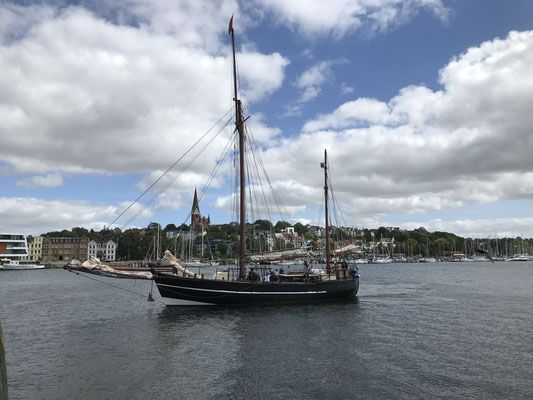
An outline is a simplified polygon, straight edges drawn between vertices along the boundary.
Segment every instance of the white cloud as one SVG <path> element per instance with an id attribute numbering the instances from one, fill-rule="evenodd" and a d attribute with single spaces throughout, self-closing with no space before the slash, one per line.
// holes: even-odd
<path id="1" fill-rule="evenodd" d="M 277 53 L 266 55 L 255 52 L 239 53 L 239 72 L 244 80 L 247 101 L 257 101 L 279 89 L 284 79 L 284 68 L 289 64 L 289 60 Z"/>
<path id="2" fill-rule="evenodd" d="M 394 122 L 388 106 L 386 103 L 374 99 L 364 98 L 359 99 L 345 103 L 336 109 L 333 113 L 319 116 L 314 120 L 308 122 L 303 126 L 303 131 L 307 132 L 331 128 L 335 129 L 349 127 L 364 125 L 369 123 L 374 124 L 381 124 L 385 125 Z"/>
<path id="3" fill-rule="evenodd" d="M 340 94 L 342 95 L 346 95 L 351 94 L 355 92 L 355 90 L 353 87 L 349 86 L 344 82 L 342 82 L 340 88 Z"/>
<path id="4" fill-rule="evenodd" d="M 320 86 L 326 79 L 326 73 L 330 72 L 330 68 L 332 63 L 331 61 L 323 61 L 306 70 L 298 79 L 297 82 L 297 86 L 301 88 L 305 88 L 313 86 Z"/>
<path id="5" fill-rule="evenodd" d="M 129 21 L 133 18 L 141 25 L 137 28 L 113 23 L 81 8 L 69 7 L 48 12 L 32 7 L 23 8 L 25 17 L 33 23 L 31 29 L 18 35 L 17 40 L 3 42 L 0 48 L 0 131 L 2 135 L 2 152 L 0 160 L 18 172 L 41 173 L 56 171 L 73 173 L 96 172 L 136 172 L 145 160 L 145 171 L 165 168 L 177 159 L 177 152 L 185 150 L 222 115 L 232 106 L 230 41 L 224 27 L 210 23 L 235 5 L 232 0 L 210 6 L 187 1 L 173 4 L 164 16 L 164 2 L 131 1 L 132 8 L 118 8 L 128 14 L 120 17 Z M 278 54 L 264 54 L 244 51 L 241 57 L 244 96 L 250 101 L 258 101 L 280 88 L 288 60 Z M 181 25 L 165 25 L 164 18 L 178 14 Z M 218 137 L 219 147 L 226 141 L 223 137 Z M 172 36 L 181 28 L 179 37 Z M 151 150 L 158 150 L 148 159 Z"/>
<path id="6" fill-rule="evenodd" d="M 40 188 L 38 187 L 46 188 L 57 187 L 63 185 L 63 179 L 61 174 L 48 174 L 44 176 L 34 176 L 30 178 L 27 178 L 17 181 L 17 186 L 23 186 L 29 188 Z"/>
<path id="7" fill-rule="evenodd" d="M 409 86 L 399 91 L 398 95 L 386 102 L 368 98 L 360 98 L 344 103 L 331 113 L 318 116 L 304 125 L 300 136 L 280 141 L 279 145 L 266 151 L 262 159 L 269 159 L 270 171 L 275 181 L 283 182 L 293 178 L 306 188 L 319 187 L 321 171 L 318 167 L 325 147 L 329 151 L 332 178 L 338 198 L 349 221 L 354 224 L 364 220 L 378 221 L 389 213 L 423 213 L 459 207 L 468 204 L 496 202 L 500 200 L 533 198 L 533 160 L 531 156 L 533 116 L 529 109 L 533 101 L 533 71 L 529 66 L 533 64 L 533 32 L 513 32 L 503 39 L 495 39 L 473 48 L 453 59 L 440 71 L 442 90 L 433 91 L 423 86 Z M 309 204 L 318 204 L 319 195 L 308 197 L 300 187 L 295 186 L 290 190 Z"/>
<path id="8" fill-rule="evenodd" d="M 205 174 L 201 174 L 179 170 L 178 171 L 169 173 L 162 177 L 163 171 L 154 171 L 142 179 L 137 185 L 138 190 L 144 192 L 155 182 L 155 184 L 147 193 L 143 198 L 142 202 L 149 206 L 153 206 L 158 210 L 177 210 L 190 200 L 190 198 L 195 189 L 200 193 L 203 188 L 198 185 L 203 185 L 208 181 L 211 171 Z M 210 186 L 212 188 L 220 187 L 224 181 L 221 172 L 212 179 Z M 221 166 L 222 171 L 226 172 L 229 167 L 227 159 L 226 163 Z"/>
<path id="9" fill-rule="evenodd" d="M 331 79 L 332 73 L 331 66 L 338 62 L 332 61 L 323 61 L 316 64 L 307 70 L 303 72 L 296 82 L 296 86 L 304 91 L 300 99 L 300 102 L 307 102 L 317 97 L 320 93 L 322 84 L 328 79 Z"/>
<path id="10" fill-rule="evenodd" d="M 302 114 L 303 103 L 311 101 L 318 97 L 321 93 L 323 84 L 328 80 L 331 81 L 333 77 L 332 65 L 344 62 L 344 60 L 327 60 L 317 63 L 303 72 L 295 81 L 295 86 L 301 90 L 301 96 L 292 104 L 287 104 L 285 107 L 285 111 L 284 116 L 297 116 Z"/>
<path id="11" fill-rule="evenodd" d="M 529 238 L 533 237 L 533 218 L 495 218 L 493 219 L 470 219 L 449 221 L 445 221 L 438 219 L 422 222 L 412 222 L 400 224 L 403 229 L 414 229 L 422 226 L 429 231 L 437 231 L 452 232 L 460 236 L 465 237 L 479 238 L 483 237 L 500 238 L 510 238 L 518 236 L 525 238 Z"/>
<path id="12" fill-rule="evenodd" d="M 404 23 L 421 10 L 427 10 L 441 20 L 445 21 L 449 18 L 450 12 L 443 4 L 441 0 L 412 0 L 408 1 L 398 0 L 331 0 L 326 2 L 319 0 L 309 0 L 302 2 L 279 0 L 256 0 L 257 6 L 263 7 L 274 13 L 280 21 L 306 35 L 330 34 L 338 38 L 356 30 L 365 29 L 369 31 L 384 31 Z"/>
<path id="13" fill-rule="evenodd" d="M 33 25 L 43 20 L 48 19 L 53 17 L 55 13 L 53 7 L 41 4 L 22 6 L 15 4 L 5 3 L 0 8 L 0 43 L 8 43 L 23 37 L 31 29 Z"/>
<path id="14" fill-rule="evenodd" d="M 254 122 L 248 125 L 248 129 L 252 134 L 256 142 L 260 145 L 271 145 L 275 143 L 279 138 L 281 133 L 281 129 L 276 127 L 272 127 L 265 125 L 264 120 L 265 116 L 261 113 L 256 113 L 258 114 L 251 115 L 250 120 Z"/>
<path id="15" fill-rule="evenodd" d="M 183 193 L 178 193 L 167 191 L 162 193 L 158 196 L 157 201 L 155 205 L 155 210 L 175 210 L 179 208 L 184 205 Z"/>
<path id="16" fill-rule="evenodd" d="M 109 224 L 110 220 L 114 218 L 131 203 L 124 202 L 115 207 L 95 204 L 88 201 L 68 200 L 47 200 L 34 198 L 16 197 L 12 198 L 0 197 L 0 231 L 8 232 L 15 231 L 36 235 L 51 231 L 67 229 L 77 226 L 82 226 L 88 228 L 100 229 Z M 153 215 L 152 211 L 140 205 L 136 205 L 118 222 L 124 221 L 130 215 L 135 214 L 145 218 Z"/>
<path id="17" fill-rule="evenodd" d="M 273 193 L 255 184 L 253 184 L 247 187 L 247 193 L 253 193 L 253 199 L 251 204 L 249 195 L 247 199 L 247 209 L 249 210 L 247 216 L 252 221 L 259 219 L 264 219 L 271 220 L 282 219 L 287 220 L 290 216 L 294 216 L 299 212 L 305 210 L 306 205 L 302 203 L 301 198 L 296 197 L 301 193 L 300 191 L 286 192 L 282 186 L 285 185 L 277 183 L 278 191 L 284 195 L 283 200 L 283 204 L 279 204 L 278 199 L 274 197 Z M 223 211 L 229 215 L 232 215 L 235 207 L 235 199 L 233 195 L 216 197 L 215 201 L 210 205 Z M 253 217 L 250 211 L 253 208 Z M 265 196 L 266 202 L 264 201 L 262 196 Z M 307 190 L 302 187 L 301 190 Z"/>

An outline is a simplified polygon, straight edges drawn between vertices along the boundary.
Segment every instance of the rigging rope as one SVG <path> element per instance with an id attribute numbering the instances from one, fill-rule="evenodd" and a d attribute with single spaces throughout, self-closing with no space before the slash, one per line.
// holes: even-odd
<path id="1" fill-rule="evenodd" d="M 99 280 L 87 275 L 83 274 L 79 272 L 73 271 L 68 270 L 68 271 L 80 276 L 94 281 L 100 283 L 110 286 L 116 289 L 117 289 L 145 298 L 146 296 L 140 293 L 129 290 L 113 284 Z M 153 300 L 164 305 L 166 305 L 162 300 Z"/>
<path id="2" fill-rule="evenodd" d="M 228 157 L 228 154 L 230 154 L 231 146 L 234 140 L 235 132 L 230 137 L 227 142 L 223 150 L 221 157 L 218 159 L 213 168 L 208 179 L 202 188 L 197 201 L 201 201 L 207 190 L 212 181 L 218 173 L 219 170 L 224 163 Z M 182 225 L 186 223 L 186 221 L 190 218 L 192 213 L 192 208 L 183 221 Z M 177 252 L 177 246 L 178 234 L 174 241 L 175 254 Z"/>
<path id="3" fill-rule="evenodd" d="M 213 129 L 213 128 L 219 124 L 222 119 L 226 117 L 227 114 L 233 110 L 233 107 L 232 107 L 205 133 L 176 161 L 155 181 L 140 195 L 121 213 L 113 220 L 109 226 L 111 226 L 123 215 L 135 204 L 153 187 L 173 168 L 205 138 Z"/>
<path id="4" fill-rule="evenodd" d="M 153 195 L 149 199 L 146 203 L 146 207 L 154 202 L 179 176 L 184 173 L 187 169 L 196 159 L 201 153 L 207 149 L 207 148 L 232 120 L 232 118 L 230 118 L 215 135 L 214 137 L 201 148 L 196 151 L 189 162 L 180 167 L 180 169 L 173 174 L 165 184 L 155 191 Z M 143 210 L 142 209 L 136 214 L 127 222 L 126 226 L 128 225 L 136 218 L 141 214 Z"/>
<path id="5" fill-rule="evenodd" d="M 289 218 L 289 214 L 282 201 L 281 197 L 276 189 L 273 184 L 267 172 L 262 159 L 257 149 L 260 148 L 259 147 L 253 133 L 249 127 L 246 127 L 248 135 L 247 138 L 247 143 L 254 161 L 261 186 L 262 191 L 263 187 L 261 176 L 263 174 L 267 182 L 275 205 L 278 210 L 281 219 L 287 220 Z M 264 196 L 265 205 L 268 209 L 269 218 L 273 218 L 268 207 L 268 201 L 266 200 L 266 196 Z"/>
<path id="6" fill-rule="evenodd" d="M 162 141 L 166 139 L 170 131 L 177 121 L 179 116 L 183 111 L 190 101 L 204 80 L 207 74 L 211 68 L 215 59 L 216 58 L 212 57 L 210 62 L 199 81 L 189 94 L 175 115 L 174 119 L 168 127 L 165 134 L 158 142 L 137 172 L 133 176 L 139 175 L 143 171 L 155 152 L 159 147 Z M 122 191 L 120 198 L 124 199 L 124 195 L 127 189 L 133 185 L 134 179 L 133 179 L 128 183 L 126 184 Z M 110 209 L 104 219 L 104 221 L 108 219 L 112 211 Z"/>

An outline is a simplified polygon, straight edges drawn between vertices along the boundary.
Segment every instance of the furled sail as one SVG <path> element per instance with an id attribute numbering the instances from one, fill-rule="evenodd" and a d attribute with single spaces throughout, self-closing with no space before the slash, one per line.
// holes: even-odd
<path id="1" fill-rule="evenodd" d="M 73 270 L 77 269 L 82 271 L 105 276 L 121 278 L 129 278 L 148 279 L 152 279 L 152 273 L 145 271 L 140 271 L 136 272 L 132 271 L 125 271 L 117 270 L 107 265 L 101 263 L 99 259 L 95 257 L 90 257 L 89 259 L 82 263 L 80 267 L 76 267 L 75 265 L 72 265 L 68 268 Z"/>
<path id="2" fill-rule="evenodd" d="M 280 260 L 284 259 L 293 258 L 304 257 L 309 255 L 309 250 L 305 247 L 301 248 L 298 248 L 279 250 L 257 253 L 249 255 L 249 259 L 253 262 L 270 261 Z"/>
<path id="3" fill-rule="evenodd" d="M 181 266 L 178 262 L 175 256 L 168 250 L 166 250 L 160 264 L 162 266 L 170 266 L 173 268 L 176 275 L 178 271 L 182 272 L 184 276 L 194 277 L 197 275 L 192 272 Z"/>
<path id="4" fill-rule="evenodd" d="M 350 253 L 354 253 L 358 251 L 359 249 L 359 247 L 353 244 L 350 244 L 348 245 L 334 250 L 331 252 L 335 255 Z"/>

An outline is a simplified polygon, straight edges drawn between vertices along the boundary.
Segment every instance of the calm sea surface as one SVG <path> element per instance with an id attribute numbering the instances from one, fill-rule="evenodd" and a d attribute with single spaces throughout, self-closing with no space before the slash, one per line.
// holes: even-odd
<path id="1" fill-rule="evenodd" d="M 98 281 L 61 270 L 0 271 L 0 318 L 4 333 L 10 399 L 382 399 L 533 399 L 533 262 L 495 263 L 455 263 L 364 265 L 360 266 L 361 284 L 357 300 L 351 302 L 297 306 L 237 308 L 166 308 L 158 302 L 146 302 L 151 283 L 98 277 Z"/>

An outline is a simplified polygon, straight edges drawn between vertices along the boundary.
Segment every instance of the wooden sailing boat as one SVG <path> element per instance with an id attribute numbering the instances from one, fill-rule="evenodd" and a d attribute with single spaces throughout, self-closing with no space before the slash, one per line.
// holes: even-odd
<path id="1" fill-rule="evenodd" d="M 328 175 L 327 152 L 324 152 L 324 162 L 320 164 L 324 169 L 326 208 L 326 271 L 318 274 L 311 272 L 307 265 L 300 273 L 280 274 L 276 282 L 266 282 L 257 280 L 257 273 L 252 272 L 247 280 L 246 271 L 245 240 L 245 183 L 244 122 L 241 102 L 238 98 L 235 51 L 235 37 L 231 18 L 228 32 L 232 37 L 235 114 L 235 122 L 239 137 L 240 193 L 240 240 L 238 264 L 238 272 L 232 276 L 229 270 L 224 273 L 217 273 L 210 279 L 201 274 L 195 274 L 181 267 L 177 268 L 171 273 L 153 271 L 153 278 L 162 297 L 168 305 L 206 304 L 223 305 L 269 304 L 311 302 L 351 298 L 356 295 L 359 285 L 359 277 L 356 269 L 348 270 L 347 266 L 338 269 L 331 266 L 330 261 L 329 229 L 327 212 L 328 184 Z"/>

